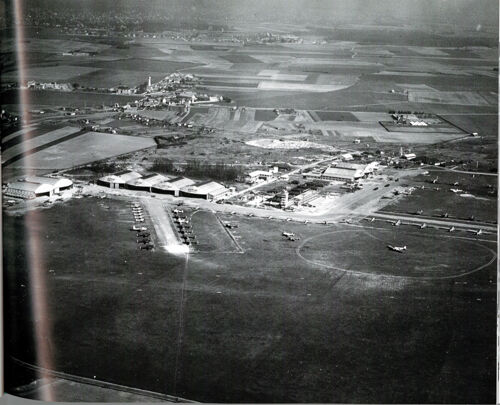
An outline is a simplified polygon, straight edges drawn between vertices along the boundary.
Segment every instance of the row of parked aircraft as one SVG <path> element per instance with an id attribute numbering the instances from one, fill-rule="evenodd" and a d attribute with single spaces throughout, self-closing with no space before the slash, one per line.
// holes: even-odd
<path id="1" fill-rule="evenodd" d="M 132 203 L 131 206 L 134 219 L 136 223 L 143 223 L 144 221 L 144 217 L 142 208 L 140 204 L 138 203 Z"/>
<path id="2" fill-rule="evenodd" d="M 147 227 L 135 224 L 129 229 L 136 232 L 136 241 L 140 250 L 150 250 L 154 249 L 154 245 L 151 239 L 151 235 Z M 137 203 L 132 203 L 131 206 L 135 222 L 138 223 L 144 223 L 144 218 L 143 211 L 141 205 Z"/>

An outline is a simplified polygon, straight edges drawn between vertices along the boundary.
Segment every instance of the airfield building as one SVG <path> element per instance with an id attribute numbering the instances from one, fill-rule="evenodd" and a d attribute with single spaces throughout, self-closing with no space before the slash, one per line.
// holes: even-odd
<path id="1" fill-rule="evenodd" d="M 71 180 L 64 178 L 54 178 L 39 176 L 27 176 L 25 179 L 26 182 L 51 185 L 53 189 L 53 193 L 57 194 L 62 191 L 72 188 L 73 184 Z"/>
<path id="2" fill-rule="evenodd" d="M 158 183 L 151 187 L 151 191 L 155 193 L 164 194 L 168 194 L 176 196 L 180 196 L 180 191 L 182 188 L 194 185 L 195 183 L 194 181 L 188 178 L 182 177 L 178 177 L 162 182 Z"/>
<path id="3" fill-rule="evenodd" d="M 180 194 L 181 196 L 195 198 L 199 198 L 208 200 L 212 200 L 220 198 L 226 195 L 230 191 L 226 187 L 219 183 L 212 181 L 207 181 L 209 182 L 202 183 L 195 186 L 189 186 L 181 189 Z"/>
<path id="4" fill-rule="evenodd" d="M 324 180 L 336 181 L 353 182 L 363 177 L 364 175 L 363 169 L 355 166 L 356 165 L 343 165 L 341 166 L 335 166 L 329 167 L 322 172 L 320 178 Z"/>
<path id="5" fill-rule="evenodd" d="M 260 180 L 268 180 L 276 175 L 277 171 L 269 170 L 270 171 L 257 170 L 249 173 L 246 179 L 248 183 L 254 183 Z"/>
<path id="6" fill-rule="evenodd" d="M 126 189 L 136 190 L 147 191 L 151 192 L 153 187 L 157 184 L 162 183 L 169 180 L 169 178 L 165 176 L 159 174 L 153 173 L 140 178 L 135 179 L 128 181 L 125 185 Z"/>
<path id="7" fill-rule="evenodd" d="M 48 184 L 44 184 L 28 182 L 24 181 L 25 182 L 15 182 L 8 184 L 8 185 L 4 192 L 6 196 L 25 199 L 33 199 L 37 197 L 44 196 L 51 196 L 53 191 L 52 186 Z"/>
<path id="8" fill-rule="evenodd" d="M 107 187 L 112 188 L 124 188 L 127 183 L 142 177 L 142 175 L 136 172 L 126 170 L 124 171 L 118 172 L 112 175 L 110 175 L 100 178 L 97 182 L 97 184 Z"/>
<path id="9" fill-rule="evenodd" d="M 50 197 L 54 194 L 57 194 L 61 191 L 71 188 L 73 184 L 71 180 L 63 178 L 53 178 L 37 176 L 28 176 L 22 181 L 14 182 L 8 184 L 4 192 L 6 196 L 25 199 L 32 199 L 37 197 L 46 196 Z"/>

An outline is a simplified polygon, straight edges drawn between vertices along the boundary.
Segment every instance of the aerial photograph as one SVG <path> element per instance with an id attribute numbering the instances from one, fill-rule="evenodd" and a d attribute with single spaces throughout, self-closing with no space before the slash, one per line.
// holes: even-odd
<path id="1" fill-rule="evenodd" d="M 497 264 L 499 0 L 0 0 L 0 79 L 2 204 L 4 389 L 11 396 L 47 401 L 84 402 L 330 403 L 367 403 L 474 404 L 497 403 Z"/>

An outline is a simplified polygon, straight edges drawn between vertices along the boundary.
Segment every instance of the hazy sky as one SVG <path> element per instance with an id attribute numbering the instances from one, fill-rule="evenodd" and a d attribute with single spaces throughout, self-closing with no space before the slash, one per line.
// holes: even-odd
<path id="1" fill-rule="evenodd" d="M 96 9 L 116 10 L 118 8 L 143 7 L 163 14 L 213 18 L 227 16 L 229 20 L 235 19 L 258 19 L 262 21 L 285 20 L 302 21 L 307 24 L 328 20 L 333 22 L 337 21 L 372 24 L 393 20 L 396 22 L 416 26 L 423 23 L 444 24 L 456 24 L 458 29 L 462 27 L 469 29 L 481 25 L 498 26 L 498 0 L 63 0 L 25 0 L 32 4 L 60 7 L 67 7 L 73 5 L 79 8 L 90 7 Z"/>

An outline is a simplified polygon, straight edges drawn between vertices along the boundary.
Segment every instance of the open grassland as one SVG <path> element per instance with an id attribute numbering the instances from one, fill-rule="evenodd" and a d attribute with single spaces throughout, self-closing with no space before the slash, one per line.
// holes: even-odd
<path id="1" fill-rule="evenodd" d="M 452 241 L 430 231 L 425 237 L 403 228 L 374 229 L 290 223 L 227 215 L 220 218 L 240 225 L 231 231 L 246 253 L 240 254 L 199 253 L 186 257 L 137 250 L 134 234 L 127 229 L 132 225 L 129 207 L 122 201 L 83 199 L 20 217 L 5 217 L 4 230 L 6 234 L 5 287 L 9 296 L 6 325 L 15 325 L 22 339 L 6 341 L 9 354 L 27 362 L 36 362 L 35 354 L 28 349 L 35 322 L 32 316 L 17 316 L 24 311 L 30 314 L 26 293 L 32 286 L 27 269 L 29 256 L 16 253 L 30 251 L 27 240 L 38 240 L 43 257 L 38 257 L 40 276 L 44 281 L 52 327 L 53 362 L 64 372 L 209 402 L 406 402 L 424 403 L 449 402 L 488 403 L 494 401 L 495 371 L 495 263 L 466 276 L 448 279 L 410 279 L 407 275 L 438 274 L 457 275 L 494 259 L 495 243 Z M 385 243 L 406 243 L 412 251 L 406 256 L 387 250 Z M 280 235 L 284 231 L 295 232 L 302 240 L 293 243 Z M 355 273 L 369 263 L 374 272 L 370 274 Z M 331 256 L 320 258 L 322 245 Z M 326 259 L 328 266 L 343 267 L 341 271 L 322 265 Z M 78 331 L 74 327 L 75 313 L 79 320 Z"/>
<path id="2" fill-rule="evenodd" d="M 129 136 L 93 132 L 89 132 L 82 135 L 30 155 L 13 163 L 13 167 L 33 168 L 44 169 L 61 169 L 68 168 L 115 156 L 150 147 L 155 146 L 154 139 Z"/>
<path id="3" fill-rule="evenodd" d="M 2 163 L 3 163 L 17 156 L 44 145 L 50 143 L 56 142 L 80 131 L 80 128 L 69 126 L 42 133 L 37 136 L 29 136 L 29 133 L 24 137 L 22 141 L 11 146 L 2 153 Z"/>
<path id="4" fill-rule="evenodd" d="M 40 82 L 77 82 L 81 76 L 97 71 L 98 69 L 90 67 L 63 65 L 59 65 L 56 67 L 33 67 L 25 70 L 24 75 L 25 80 L 34 80 Z M 7 82 L 12 81 L 19 81 L 18 72 L 10 72 L 2 75 L 2 79 Z"/>

